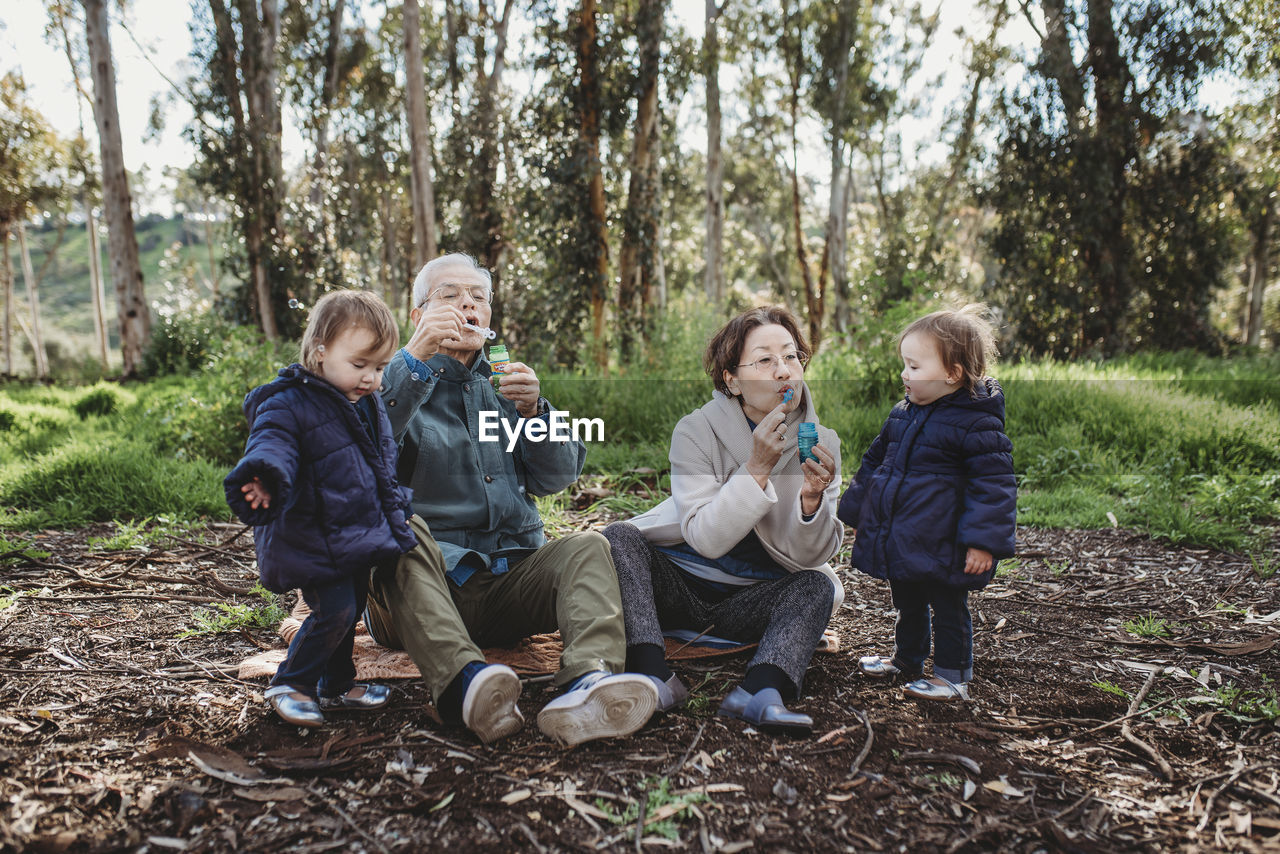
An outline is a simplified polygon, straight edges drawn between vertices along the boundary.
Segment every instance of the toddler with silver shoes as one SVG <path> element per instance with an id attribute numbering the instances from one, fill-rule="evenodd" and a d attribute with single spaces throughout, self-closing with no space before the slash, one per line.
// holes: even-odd
<path id="1" fill-rule="evenodd" d="M 1000 385 L 985 373 L 995 354 L 994 337 L 983 306 L 968 306 L 958 311 L 939 311 L 911 323 L 897 339 L 906 396 L 892 410 L 839 503 L 838 517 L 856 530 L 852 564 L 865 573 L 889 581 L 897 616 L 893 657 L 874 655 L 860 658 L 860 671 L 873 678 L 908 677 L 903 693 L 911 698 L 943 701 L 968 700 L 973 667 L 972 626 L 967 600 L 969 591 L 985 587 L 994 575 L 996 560 L 1014 555 L 1016 496 L 1010 441 L 1004 431 L 1005 402 Z M 922 668 L 933 641 L 933 678 L 923 678 Z"/>
<path id="2" fill-rule="evenodd" d="M 397 324 L 387 307 L 369 291 L 335 291 L 322 298 L 313 309 L 302 343 L 301 362 L 280 370 L 276 379 L 248 393 L 243 407 L 251 429 L 244 456 L 223 482 L 228 504 L 243 522 L 254 525 L 255 548 L 262 585 L 278 593 L 298 587 L 311 612 L 295 635 L 264 697 L 278 716 L 290 724 L 307 727 L 322 726 L 325 711 L 376 709 L 387 704 L 391 692 L 384 686 L 356 682 L 352 659 L 355 624 L 365 607 L 372 565 L 395 560 L 418 542 L 407 524 L 410 492 L 395 481 L 397 448 L 379 391 L 383 370 L 399 343 Z"/>

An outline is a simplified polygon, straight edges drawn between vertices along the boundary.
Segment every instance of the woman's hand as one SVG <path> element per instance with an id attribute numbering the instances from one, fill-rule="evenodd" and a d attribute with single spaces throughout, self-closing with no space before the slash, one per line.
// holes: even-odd
<path id="1" fill-rule="evenodd" d="M 405 346 L 409 353 L 421 361 L 426 361 L 440 351 L 442 344 L 461 345 L 463 329 L 466 318 L 457 308 L 444 303 L 439 303 L 433 307 L 420 312 L 414 331 Z"/>
<path id="2" fill-rule="evenodd" d="M 753 433 L 753 448 L 746 467 L 762 489 L 766 489 L 771 471 L 783 454 L 789 449 L 795 451 L 795 438 L 788 439 L 785 418 L 787 413 L 786 404 L 780 403 L 759 421 Z"/>
<path id="3" fill-rule="evenodd" d="M 819 443 L 812 448 L 813 454 L 818 458 L 817 462 L 809 458 L 802 465 L 805 479 L 800 491 L 801 508 L 803 515 L 810 516 L 816 512 L 821 502 L 821 497 L 835 477 L 836 462 L 834 456 Z"/>
<path id="4" fill-rule="evenodd" d="M 240 489 L 250 507 L 255 510 L 266 509 L 270 506 L 271 495 L 259 478 L 255 476 L 250 482 L 244 484 Z"/>
<path id="5" fill-rule="evenodd" d="M 532 368 L 521 362 L 511 362 L 499 376 L 498 390 L 504 397 L 516 404 L 518 414 L 525 418 L 533 417 L 537 414 L 538 402 L 540 395 L 540 382 Z"/>
<path id="6" fill-rule="evenodd" d="M 993 564 L 993 555 L 989 552 L 978 548 L 968 547 L 966 555 L 966 560 L 964 569 L 964 573 L 974 575 L 981 574 L 990 569 Z"/>

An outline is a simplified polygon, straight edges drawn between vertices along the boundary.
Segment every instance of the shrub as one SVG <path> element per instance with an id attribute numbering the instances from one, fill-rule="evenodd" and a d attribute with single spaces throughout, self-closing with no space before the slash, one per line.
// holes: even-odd
<path id="1" fill-rule="evenodd" d="M 116 412 L 120 407 L 123 396 L 119 389 L 112 386 L 99 384 L 91 388 L 81 395 L 72 405 L 73 411 L 83 420 L 91 416 L 105 416 Z"/>

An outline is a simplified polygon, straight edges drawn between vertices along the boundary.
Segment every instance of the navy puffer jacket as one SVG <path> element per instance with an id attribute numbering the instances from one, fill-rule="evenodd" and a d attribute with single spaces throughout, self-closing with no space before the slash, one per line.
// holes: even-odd
<path id="1" fill-rule="evenodd" d="M 242 521 L 255 526 L 255 545 L 262 584 L 273 592 L 333 583 L 414 548 L 416 540 L 405 520 L 412 492 L 396 483 L 396 446 L 381 396 L 370 395 L 376 416 L 378 441 L 375 445 L 352 403 L 326 381 L 297 364 L 281 370 L 275 380 L 248 393 L 243 407 L 251 429 L 243 458 L 223 481 L 228 504 Z M 270 507 L 254 510 L 247 504 L 240 487 L 258 476 L 271 495 Z"/>
<path id="2" fill-rule="evenodd" d="M 852 561 L 856 568 L 875 577 L 897 581 L 938 583 L 968 589 L 985 587 L 996 568 L 979 575 L 965 575 L 963 569 L 968 547 L 989 551 L 996 560 L 1014 555 L 1016 527 L 1016 489 L 1010 441 L 1004 432 L 1005 401 L 999 383 L 986 377 L 974 395 L 963 389 L 922 407 L 905 400 L 896 405 L 863 459 L 860 468 L 839 502 L 838 518 L 857 529 Z"/>

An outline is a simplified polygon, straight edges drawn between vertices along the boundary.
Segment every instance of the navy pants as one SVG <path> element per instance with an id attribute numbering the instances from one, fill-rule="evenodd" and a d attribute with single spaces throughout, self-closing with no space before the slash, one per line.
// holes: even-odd
<path id="1" fill-rule="evenodd" d="M 303 587 L 300 591 L 311 612 L 293 638 L 285 658 L 271 681 L 271 685 L 286 685 L 312 698 L 341 696 L 354 686 L 355 670 L 352 658 L 355 626 L 365 607 L 368 592 L 369 572 L 364 570 L 347 580 L 322 586 Z"/>
<path id="2" fill-rule="evenodd" d="M 933 674 L 955 683 L 968 682 L 972 677 L 972 623 L 967 601 L 968 589 L 932 583 L 891 581 L 892 600 L 898 614 L 895 630 L 895 658 L 905 673 L 919 672 L 930 653 L 931 639 L 934 653 Z"/>

